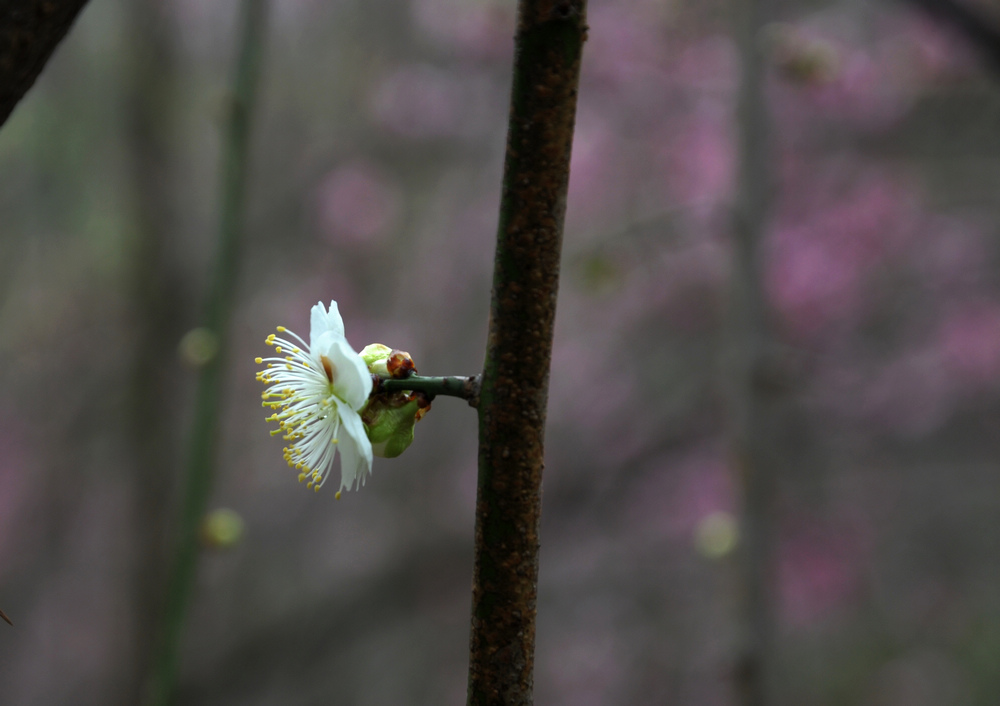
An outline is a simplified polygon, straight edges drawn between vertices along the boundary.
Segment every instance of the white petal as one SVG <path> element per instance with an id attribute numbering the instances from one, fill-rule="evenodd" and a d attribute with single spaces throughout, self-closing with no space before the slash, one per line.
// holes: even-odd
<path id="1" fill-rule="evenodd" d="M 338 447 L 341 455 L 341 472 L 342 476 L 341 489 L 351 489 L 364 481 L 371 472 L 373 457 L 372 448 L 359 415 L 340 400 L 335 398 L 341 422 Z"/>
<path id="2" fill-rule="evenodd" d="M 314 347 L 316 342 L 324 333 L 331 332 L 343 337 L 345 333 L 343 321 L 340 315 L 336 301 L 331 301 L 329 311 L 327 311 L 321 301 L 311 308 L 310 349 Z"/>
<path id="3" fill-rule="evenodd" d="M 315 357 L 326 356 L 335 368 L 334 385 L 334 394 L 349 405 L 352 410 L 358 410 L 365 404 L 371 392 L 372 386 L 372 379 L 362 358 L 351 347 L 343 337 L 330 333 L 321 336 L 312 352 Z"/>

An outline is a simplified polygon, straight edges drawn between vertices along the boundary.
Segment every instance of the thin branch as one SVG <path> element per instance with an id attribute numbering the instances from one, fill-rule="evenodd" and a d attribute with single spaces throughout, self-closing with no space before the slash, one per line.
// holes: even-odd
<path id="1" fill-rule="evenodd" d="M 496 252 L 490 323 L 479 408 L 479 457 L 468 700 L 469 706 L 532 704 L 534 644 L 545 417 L 564 216 L 582 46 L 586 37 L 585 0 L 519 0 L 512 93 Z"/>
<path id="2" fill-rule="evenodd" d="M 478 407 L 481 375 L 464 377 L 458 376 L 437 377 L 433 376 L 418 376 L 414 375 L 404 379 L 381 378 L 378 384 L 381 391 L 389 392 L 406 391 L 416 391 L 423 392 L 428 398 L 432 399 L 436 396 L 450 396 L 457 397 L 467 400 L 472 407 Z"/>
<path id="3" fill-rule="evenodd" d="M 181 264 L 173 249 L 173 148 L 171 128 L 176 119 L 177 27 L 162 0 L 130 0 L 124 7 L 124 72 L 121 93 L 133 209 L 128 254 L 131 266 L 129 327 L 133 348 L 122 429 L 130 450 L 131 512 L 131 561 L 132 583 L 129 590 L 133 613 L 131 635 L 119 667 L 122 703 L 140 704 L 148 691 L 172 550 L 170 532 L 175 506 L 168 499 L 176 498 L 178 455 L 175 449 L 176 413 L 177 348 L 190 307 L 184 290 Z"/>
<path id="4" fill-rule="evenodd" d="M 0 0 L 0 125 L 6 122 L 14 108 L 35 81 L 55 49 L 68 31 L 87 0 Z"/>
<path id="5" fill-rule="evenodd" d="M 734 10 L 741 69 L 738 104 L 739 147 L 737 197 L 733 215 L 733 267 L 730 306 L 730 357 L 732 380 L 729 392 L 730 440 L 739 498 L 739 521 L 740 543 L 737 553 L 738 658 L 735 680 L 741 706 L 763 706 L 767 703 L 772 633 L 771 592 L 774 476 L 767 419 L 770 401 L 764 375 L 770 346 L 762 271 L 762 243 L 770 217 L 773 184 L 770 123 L 764 91 L 766 65 L 759 36 L 770 17 L 770 0 L 737 0 Z"/>
<path id="6" fill-rule="evenodd" d="M 163 620 L 160 653 L 154 669 L 153 703 L 165 706 L 173 702 L 180 659 L 180 648 L 186 613 L 194 585 L 198 554 L 198 529 L 207 508 L 214 477 L 218 421 L 228 328 L 234 294 L 246 189 L 250 128 L 263 49 L 266 13 L 265 0 L 244 0 L 241 6 L 241 29 L 229 116 L 223 151 L 221 210 L 215 266 L 206 308 L 205 328 L 214 336 L 217 344 L 215 356 L 204 365 L 198 382 L 188 465 L 178 530 L 176 559 L 167 593 L 167 605 Z"/>

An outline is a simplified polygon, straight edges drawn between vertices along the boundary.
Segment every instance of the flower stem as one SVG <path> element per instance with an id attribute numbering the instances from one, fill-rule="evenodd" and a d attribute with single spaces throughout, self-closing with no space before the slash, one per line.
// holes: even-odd
<path id="1" fill-rule="evenodd" d="M 436 396 L 453 396 L 467 400 L 472 407 L 478 407 L 479 391 L 481 376 L 448 376 L 444 377 L 432 376 L 419 376 L 415 375 L 404 379 L 380 378 L 379 387 L 386 392 L 409 391 L 417 391 L 422 392 L 432 399 Z"/>
<path id="2" fill-rule="evenodd" d="M 158 651 L 151 688 L 151 704 L 166 706 L 174 702 L 185 618 L 195 581 L 198 555 L 198 529 L 207 508 L 214 476 L 217 433 L 228 326 L 234 294 L 245 198 L 250 127 L 262 54 L 266 15 L 266 0 L 243 0 L 241 7 L 241 30 L 222 156 L 221 205 L 216 258 L 210 291 L 206 302 L 205 327 L 217 340 L 216 354 L 203 367 L 198 381 L 184 492 L 177 529 L 175 562 L 167 588 L 166 606 L 160 631 Z"/>
<path id="3" fill-rule="evenodd" d="M 479 407 L 479 465 L 476 515 L 468 706 L 526 706 L 532 703 L 533 669 L 544 432 L 563 226 L 582 46 L 586 37 L 585 0 L 519 0 L 510 114 L 496 249 L 490 322 Z"/>

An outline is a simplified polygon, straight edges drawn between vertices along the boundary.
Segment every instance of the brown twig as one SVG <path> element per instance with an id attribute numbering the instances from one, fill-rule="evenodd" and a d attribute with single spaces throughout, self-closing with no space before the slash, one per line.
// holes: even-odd
<path id="1" fill-rule="evenodd" d="M 585 0 L 519 0 L 514 73 L 495 262 L 489 334 L 479 404 L 479 463 L 468 700 L 470 706 L 500 705 L 523 706 L 532 703 L 533 668 L 544 430 L 563 224 L 582 45 L 586 37 Z"/>
<path id="2" fill-rule="evenodd" d="M 13 626 L 13 623 L 11 619 L 1 610 L 0 611 L 0 618 L 1 618 L 10 625 Z"/>
<path id="3" fill-rule="evenodd" d="M 377 378 L 377 387 L 385 392 L 408 391 L 417 391 L 422 392 L 431 400 L 437 396 L 450 396 L 465 399 L 473 408 L 478 405 L 480 382 L 480 376 L 453 376 L 441 377 L 415 376 L 399 379 Z"/>

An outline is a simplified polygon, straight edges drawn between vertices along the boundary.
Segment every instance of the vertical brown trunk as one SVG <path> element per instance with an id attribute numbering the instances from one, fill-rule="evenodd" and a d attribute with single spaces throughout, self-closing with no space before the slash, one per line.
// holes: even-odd
<path id="1" fill-rule="evenodd" d="M 521 706 L 532 703 L 534 644 L 545 417 L 563 225 L 582 45 L 586 35 L 584 0 L 520 0 L 518 11 L 513 87 L 495 263 L 490 325 L 479 407 L 479 467 L 468 704 L 478 706 L 506 704 Z"/>

